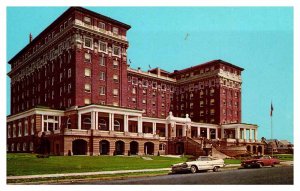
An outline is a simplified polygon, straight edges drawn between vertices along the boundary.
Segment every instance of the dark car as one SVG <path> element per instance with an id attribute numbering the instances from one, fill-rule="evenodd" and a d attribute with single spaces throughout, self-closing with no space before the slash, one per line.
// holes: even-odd
<path id="1" fill-rule="evenodd" d="M 270 166 L 274 167 L 275 165 L 280 163 L 279 159 L 275 158 L 270 157 L 272 156 L 265 155 L 263 156 L 256 157 L 252 159 L 244 160 L 241 162 L 241 166 L 245 168 L 260 168 L 264 166 Z"/>

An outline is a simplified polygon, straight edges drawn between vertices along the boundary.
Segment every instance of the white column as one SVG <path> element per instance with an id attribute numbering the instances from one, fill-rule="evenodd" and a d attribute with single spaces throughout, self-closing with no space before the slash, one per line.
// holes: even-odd
<path id="1" fill-rule="evenodd" d="M 252 140 L 253 139 L 252 130 L 253 129 L 249 129 L 249 139 Z"/>
<path id="2" fill-rule="evenodd" d="M 187 129 L 186 125 L 183 125 L 182 128 L 182 135 L 183 137 L 186 136 L 186 129 Z"/>
<path id="3" fill-rule="evenodd" d="M 235 128 L 235 139 L 240 139 L 240 128 Z"/>
<path id="4" fill-rule="evenodd" d="M 95 113 L 93 110 L 91 113 L 91 129 L 95 129 Z"/>
<path id="5" fill-rule="evenodd" d="M 245 127 L 243 130 L 243 138 L 244 140 L 248 138 L 247 137 L 246 131 L 247 131 Z"/>
<path id="6" fill-rule="evenodd" d="M 200 127 L 197 127 L 197 137 L 200 137 Z"/>
<path id="7" fill-rule="evenodd" d="M 128 132 L 128 115 L 124 115 L 124 132 Z"/>
<path id="8" fill-rule="evenodd" d="M 216 128 L 215 131 L 215 136 L 217 140 L 218 138 L 218 128 Z"/>
<path id="9" fill-rule="evenodd" d="M 221 139 L 225 138 L 224 137 L 225 131 L 224 133 L 224 128 L 221 127 Z"/>
<path id="10" fill-rule="evenodd" d="M 210 128 L 207 128 L 207 139 L 210 139 Z"/>
<path id="11" fill-rule="evenodd" d="M 257 140 L 257 129 L 254 129 L 254 139 Z"/>
<path id="12" fill-rule="evenodd" d="M 142 117 L 140 116 L 138 116 L 138 133 L 143 133 L 142 130 Z"/>
<path id="13" fill-rule="evenodd" d="M 59 116 L 58 119 L 58 129 L 62 128 L 61 127 L 61 116 Z"/>
<path id="14" fill-rule="evenodd" d="M 111 131 L 114 131 L 114 113 L 111 113 Z"/>
<path id="15" fill-rule="evenodd" d="M 165 137 L 168 138 L 168 124 L 166 122 L 165 127 Z"/>
<path id="16" fill-rule="evenodd" d="M 78 130 L 81 130 L 81 113 L 78 112 Z"/>
<path id="17" fill-rule="evenodd" d="M 156 123 L 154 121 L 152 124 L 153 129 L 152 127 L 153 131 L 154 136 L 156 133 Z"/>
<path id="18" fill-rule="evenodd" d="M 112 120 L 111 122 L 112 115 L 113 114 L 109 113 L 109 131 L 113 130 L 112 129 Z"/>
<path id="19" fill-rule="evenodd" d="M 44 132 L 44 115 L 41 115 L 41 119 L 42 127 L 42 132 Z"/>
<path id="20" fill-rule="evenodd" d="M 95 115 L 96 121 L 95 119 L 96 123 L 95 121 L 96 124 L 95 129 L 99 130 L 97 129 L 99 129 L 98 116 L 99 118 L 98 113 L 96 110 Z"/>

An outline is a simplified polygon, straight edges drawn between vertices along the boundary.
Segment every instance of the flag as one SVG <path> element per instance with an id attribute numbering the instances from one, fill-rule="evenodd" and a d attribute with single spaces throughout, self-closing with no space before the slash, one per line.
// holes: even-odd
<path id="1" fill-rule="evenodd" d="M 270 116 L 272 116 L 273 110 L 273 106 L 271 101 L 271 105 Z"/>

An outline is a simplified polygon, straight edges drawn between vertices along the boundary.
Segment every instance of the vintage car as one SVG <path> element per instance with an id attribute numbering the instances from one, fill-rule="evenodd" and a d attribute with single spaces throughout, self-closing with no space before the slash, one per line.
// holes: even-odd
<path id="1" fill-rule="evenodd" d="M 275 165 L 280 163 L 279 159 L 275 158 L 270 157 L 272 156 L 265 155 L 263 156 L 254 157 L 253 159 L 244 160 L 241 162 L 241 166 L 245 168 L 254 168 L 252 167 L 260 168 L 264 166 L 269 166 L 274 167 Z"/>
<path id="2" fill-rule="evenodd" d="M 224 161 L 223 159 L 219 159 L 213 158 L 209 156 L 200 156 L 199 158 L 194 161 L 185 162 L 172 165 L 172 173 L 183 172 L 190 172 L 195 173 L 198 171 L 205 171 L 212 170 L 215 172 L 219 171 L 219 167 L 220 168 L 225 166 Z"/>

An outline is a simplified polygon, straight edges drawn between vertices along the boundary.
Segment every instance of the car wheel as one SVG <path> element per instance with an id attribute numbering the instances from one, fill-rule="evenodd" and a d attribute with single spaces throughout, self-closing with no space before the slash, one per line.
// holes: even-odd
<path id="1" fill-rule="evenodd" d="M 262 163 L 258 163 L 260 169 L 261 167 L 262 169 L 263 165 Z"/>
<path id="2" fill-rule="evenodd" d="M 271 167 L 275 167 L 275 164 L 273 163 L 272 162 Z"/>
<path id="3" fill-rule="evenodd" d="M 191 171 L 192 173 L 196 173 L 197 171 L 197 167 L 195 166 L 191 166 Z"/>
<path id="4" fill-rule="evenodd" d="M 214 172 L 218 172 L 219 171 L 219 167 L 215 166 L 213 169 Z"/>

